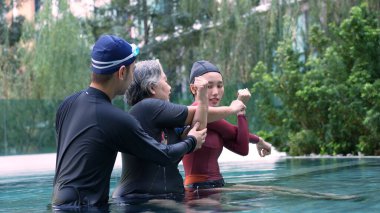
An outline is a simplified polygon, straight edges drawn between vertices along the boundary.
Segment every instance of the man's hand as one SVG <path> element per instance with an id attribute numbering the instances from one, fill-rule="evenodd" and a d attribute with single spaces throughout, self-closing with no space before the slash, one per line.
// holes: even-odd
<path id="1" fill-rule="evenodd" d="M 205 139 L 207 135 L 207 128 L 203 129 L 198 131 L 197 128 L 199 128 L 199 122 L 197 122 L 192 128 L 189 132 L 188 135 L 194 136 L 196 138 L 197 142 L 197 144 L 194 150 L 200 149 L 205 141 Z"/>
<path id="2" fill-rule="evenodd" d="M 242 101 L 238 100 L 233 100 L 235 101 L 232 101 L 229 107 L 231 108 L 232 112 L 236 114 L 240 112 L 245 111 L 246 107 L 244 103 Z"/>
<path id="3" fill-rule="evenodd" d="M 256 144 L 258 152 L 261 157 L 265 157 L 266 155 L 270 155 L 271 153 L 271 149 L 272 145 L 269 143 L 265 141 L 260 137 L 259 138 L 259 142 Z"/>

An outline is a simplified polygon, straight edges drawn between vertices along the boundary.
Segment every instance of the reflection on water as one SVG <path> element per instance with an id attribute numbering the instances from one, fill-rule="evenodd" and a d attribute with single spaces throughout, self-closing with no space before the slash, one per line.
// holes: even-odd
<path id="1" fill-rule="evenodd" d="M 232 162 L 222 158 L 221 169 L 227 183 L 235 183 L 222 191 L 209 193 L 207 198 L 193 200 L 187 203 L 176 203 L 172 201 L 152 201 L 144 204 L 119 206 L 110 204 L 110 212 L 216 212 L 220 211 L 229 212 L 358 212 L 378 212 L 380 208 L 380 158 L 327 158 L 295 158 L 283 157 L 279 154 L 270 158 L 262 159 L 252 156 Z M 0 212 L 52 212 L 47 207 L 50 202 L 55 156 L 54 154 L 45 155 L 0 157 Z M 120 175 L 120 163 L 118 162 L 112 175 L 111 188 L 111 193 Z M 183 175 L 183 169 L 180 164 L 180 170 Z"/>
<path id="2" fill-rule="evenodd" d="M 7 156 L 0 156 L 0 166 L 1 176 L 21 176 L 33 174 L 37 173 L 39 174 L 53 171 L 55 167 L 56 155 L 52 153 L 52 154 L 25 155 Z M 263 162 L 265 166 L 270 166 L 280 158 L 286 155 L 283 153 L 278 152 L 274 149 L 271 155 L 264 158 L 262 158 L 258 155 L 256 151 L 256 147 L 254 144 L 250 144 L 250 150 L 254 150 L 247 156 L 241 156 L 237 155 L 226 149 L 222 153 L 221 157 L 219 158 L 219 162 L 245 161 L 249 160 L 253 160 L 256 162 Z M 117 157 L 114 168 L 116 169 L 121 168 L 121 157 L 120 153 Z"/>

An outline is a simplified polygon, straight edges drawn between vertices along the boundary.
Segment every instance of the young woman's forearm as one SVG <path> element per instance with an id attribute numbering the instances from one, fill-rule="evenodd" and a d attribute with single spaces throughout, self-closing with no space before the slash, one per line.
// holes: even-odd
<path id="1" fill-rule="evenodd" d="M 196 106 L 196 110 L 194 114 L 194 118 L 192 120 L 192 124 L 191 122 L 192 127 L 196 122 L 199 122 L 200 124 L 198 131 L 199 130 L 206 128 L 207 124 L 208 116 L 207 118 L 208 110 L 208 105 L 207 100 L 205 104 L 204 101 L 200 101 L 198 105 Z"/>

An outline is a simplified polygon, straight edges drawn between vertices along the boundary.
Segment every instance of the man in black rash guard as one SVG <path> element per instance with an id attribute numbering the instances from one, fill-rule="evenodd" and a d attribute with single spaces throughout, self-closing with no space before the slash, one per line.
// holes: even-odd
<path id="1" fill-rule="evenodd" d="M 52 202 L 53 210 L 62 210 L 76 208 L 100 208 L 108 206 L 110 178 L 118 151 L 134 155 L 144 160 L 149 160 L 161 165 L 166 165 L 179 160 L 183 155 L 201 147 L 204 142 L 206 130 L 196 131 L 197 125 L 192 128 L 186 139 L 179 143 L 171 145 L 166 145 L 159 143 L 145 133 L 138 121 L 127 113 L 112 105 L 111 100 L 118 95 L 123 95 L 133 78 L 134 62 L 138 53 L 137 47 L 116 36 L 104 35 L 99 38 L 92 49 L 92 77 L 91 84 L 87 89 L 74 94 L 66 98 L 59 108 L 56 115 L 57 153 Z"/>

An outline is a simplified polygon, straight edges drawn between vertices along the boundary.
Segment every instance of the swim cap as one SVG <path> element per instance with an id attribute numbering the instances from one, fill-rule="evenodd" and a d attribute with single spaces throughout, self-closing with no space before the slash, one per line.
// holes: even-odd
<path id="1" fill-rule="evenodd" d="M 191 70 L 190 77 L 190 83 L 194 83 L 195 76 L 196 77 L 197 77 L 209 72 L 216 72 L 220 73 L 219 69 L 216 66 L 209 62 L 204 60 L 202 60 L 194 62 Z"/>
<path id="2" fill-rule="evenodd" d="M 96 42 L 92 50 L 91 59 L 92 63 L 91 64 L 91 68 L 94 73 L 101 74 L 111 74 L 115 72 L 123 65 L 127 66 L 131 64 L 135 61 L 136 57 L 139 53 L 139 48 L 134 44 L 130 44 L 122 38 L 112 35 L 102 35 Z"/>

